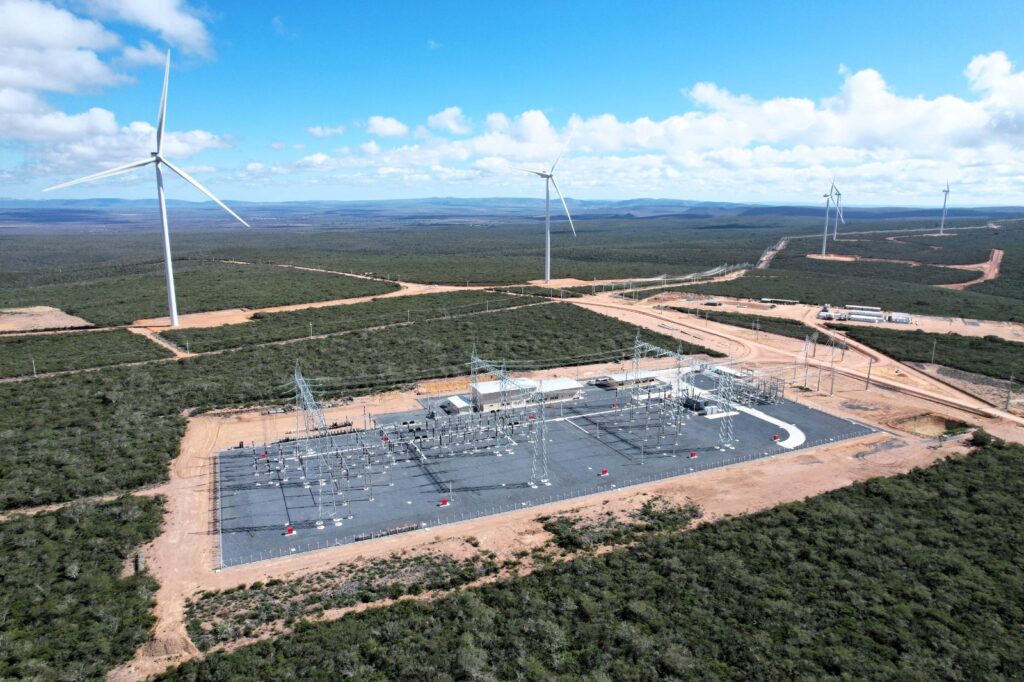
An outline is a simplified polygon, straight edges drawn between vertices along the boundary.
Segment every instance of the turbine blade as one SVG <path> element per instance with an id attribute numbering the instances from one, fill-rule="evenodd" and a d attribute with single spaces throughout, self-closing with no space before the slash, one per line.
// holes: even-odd
<path id="1" fill-rule="evenodd" d="M 576 234 L 570 213 L 565 200 L 557 185 L 553 176 L 550 179 L 554 188 L 560 199 L 564 209 L 574 236 L 575 238 Z"/>
<path id="2" fill-rule="evenodd" d="M 545 173 L 541 171 L 538 171 L 521 167 L 517 167 L 513 166 L 512 168 L 518 170 L 529 173 L 534 174 L 540 177 L 546 177 Z"/>
<path id="3" fill-rule="evenodd" d="M 559 162 L 562 155 L 560 154 L 553 163 L 549 172 L 552 175 L 555 169 L 555 168 Z"/>
<path id="4" fill-rule="evenodd" d="M 152 157 L 147 159 L 138 161 L 128 164 L 103 171 L 77 179 L 61 183 L 46 188 L 42 191 L 48 191 L 88 182 L 106 177 L 114 176 L 155 162 L 155 158 Z"/>
<path id="5" fill-rule="evenodd" d="M 164 78 L 162 94 L 158 115 L 157 128 L 157 145 L 156 149 L 158 154 L 162 151 L 162 143 L 164 134 L 168 88 L 170 61 L 170 50 L 168 49 L 166 57 Z"/>
<path id="6" fill-rule="evenodd" d="M 197 181 L 184 171 L 165 160 L 161 158 L 161 162 L 186 181 L 207 196 L 242 224 L 247 227 L 251 227 L 247 222 L 242 219 L 209 191 Z"/>

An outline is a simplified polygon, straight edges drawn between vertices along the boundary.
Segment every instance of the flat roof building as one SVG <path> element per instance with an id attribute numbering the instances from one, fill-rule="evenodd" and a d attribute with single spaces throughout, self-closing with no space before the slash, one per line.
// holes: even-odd
<path id="1" fill-rule="evenodd" d="M 544 379 L 539 382 L 538 388 L 538 392 L 545 401 L 550 401 L 571 400 L 579 397 L 583 388 L 583 384 L 573 379 L 556 377 L 549 379 Z"/>
<path id="2" fill-rule="evenodd" d="M 502 405 L 503 393 L 507 394 L 508 406 L 517 407 L 525 405 L 527 400 L 537 389 L 537 383 L 530 379 L 518 378 L 514 381 L 498 380 L 478 382 L 472 385 L 472 396 L 473 406 L 476 410 L 485 412 L 499 409 Z"/>
<path id="3" fill-rule="evenodd" d="M 473 405 L 460 396 L 456 395 L 446 398 L 440 405 L 441 409 L 449 415 L 465 414 L 473 411 Z"/>

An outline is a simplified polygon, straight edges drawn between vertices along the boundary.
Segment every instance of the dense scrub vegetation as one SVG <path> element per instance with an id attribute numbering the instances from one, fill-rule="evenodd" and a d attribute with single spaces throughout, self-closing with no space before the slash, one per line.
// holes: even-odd
<path id="1" fill-rule="evenodd" d="M 38 373 L 95 367 L 170 357 L 171 352 L 145 338 L 122 329 L 104 331 L 0 337 L 0 377 L 24 376 L 33 374 L 33 364 Z"/>
<path id="2" fill-rule="evenodd" d="M 174 250 L 179 258 L 223 259 L 302 265 L 356 273 L 373 272 L 390 279 L 434 283 L 463 284 L 467 283 L 500 284 L 525 282 L 543 277 L 543 219 L 513 224 L 484 221 L 479 225 L 409 220 L 370 225 L 365 221 L 326 220 L 321 215 L 315 221 L 341 229 L 309 228 L 197 231 L 182 231 L 175 235 Z M 555 222 L 552 237 L 552 273 L 557 277 L 577 277 L 583 279 L 685 274 L 730 262 L 756 260 L 761 251 L 785 233 L 802 230 L 803 220 L 787 218 L 702 219 L 673 217 L 641 220 L 619 219 L 580 221 L 578 238 L 574 239 L 565 223 Z M 77 281 L 97 269 L 138 267 L 140 261 L 151 263 L 158 274 L 161 254 L 159 236 L 134 232 L 115 234 L 6 236 L 0 242 L 0 289 Z"/>
<path id="3" fill-rule="evenodd" d="M 445 554 L 429 553 L 411 556 L 401 555 L 354 564 L 341 564 L 331 570 L 308 574 L 296 580 L 260 582 L 227 590 L 202 592 L 186 602 L 187 626 L 190 638 L 202 651 L 215 645 L 254 635 L 262 628 L 280 621 L 291 626 L 295 621 L 320 615 L 327 609 L 343 608 L 384 599 L 431 591 L 452 589 L 497 572 L 500 567 L 491 553 L 476 552 L 467 558 L 457 559 Z"/>
<path id="4" fill-rule="evenodd" d="M 532 574 L 423 603 L 409 602 L 354 614 L 337 621 L 300 626 L 294 634 L 186 664 L 165 674 L 164 680 L 213 680 L 233 678 L 306 679 L 349 676 L 365 679 L 749 679 L 753 678 L 948 679 L 1016 678 L 1024 675 L 1024 542 L 1019 522 L 1024 510 L 1024 448 L 994 443 L 967 456 L 889 479 L 877 479 L 756 514 L 703 525 L 690 532 L 650 533 L 628 548 L 556 564 Z"/>
<path id="5" fill-rule="evenodd" d="M 865 344 L 897 360 L 926 363 L 931 362 L 934 345 L 934 361 L 938 364 L 999 379 L 1007 379 L 1011 374 L 1017 377 L 1024 377 L 1024 343 L 1010 341 L 994 336 L 976 337 L 947 333 L 939 334 L 920 331 L 900 331 L 880 328 L 845 325 L 830 325 L 845 332 L 850 338 Z"/>
<path id="6" fill-rule="evenodd" d="M 757 299 L 764 297 L 795 299 L 805 303 L 844 305 L 848 304 L 875 305 L 888 310 L 940 316 L 961 317 L 995 320 L 1024 321 L 1024 300 L 978 293 L 969 290 L 959 291 L 938 288 L 906 282 L 842 277 L 823 273 L 778 270 L 771 268 L 766 270 L 754 270 L 735 280 L 714 283 L 698 284 L 669 290 Z"/>
<path id="7" fill-rule="evenodd" d="M 803 340 L 814 335 L 816 330 L 796 320 L 742 313 L 737 313 L 715 310 L 707 307 L 701 308 L 677 305 L 665 305 L 666 308 L 694 315 L 700 318 L 724 324 Z M 826 343 L 828 340 L 826 336 L 819 334 L 817 343 Z"/>
<path id="8" fill-rule="evenodd" d="M 387 282 L 349 277 L 339 275 L 263 265 L 240 265 L 215 261 L 177 260 L 174 265 L 178 307 L 181 314 L 237 307 L 262 307 L 383 294 L 398 289 L 397 285 Z M 27 273 L 19 280 L 17 273 L 8 276 L 11 286 L 0 287 L 0 308 L 45 305 L 56 307 L 101 326 L 129 323 L 137 319 L 167 316 L 167 302 L 163 262 L 153 262 L 71 269 L 67 274 L 67 282 L 25 286 L 39 281 Z"/>
<path id="9" fill-rule="evenodd" d="M 325 397 L 337 397 L 410 384 L 418 379 L 467 374 L 470 346 L 475 342 L 480 356 L 511 361 L 516 369 L 536 369 L 620 358 L 631 350 L 637 328 L 570 304 L 552 303 L 479 315 L 278 345 L 256 347 L 176 361 L 96 370 L 88 373 L 0 384 L 0 508 L 55 502 L 96 493 L 130 489 L 164 479 L 167 461 L 177 453 L 185 422 L 181 410 L 267 403 L 288 399 L 287 382 L 298 359 L 306 376 L 323 378 L 317 383 Z M 675 348 L 678 341 L 644 330 L 644 339 Z M 684 353 L 714 352 L 683 343 Z"/>
<path id="10" fill-rule="evenodd" d="M 0 524 L 0 679 L 74 680 L 103 678 L 109 669 L 131 657 L 135 650 L 148 638 L 154 619 L 150 612 L 157 584 L 146 572 L 119 578 L 125 560 L 131 556 L 135 548 L 157 536 L 162 520 L 162 499 L 156 498 L 125 497 L 103 504 L 77 503 L 59 511 L 30 516 L 16 516 Z"/>
<path id="11" fill-rule="evenodd" d="M 192 328 L 163 332 L 163 336 L 180 347 L 199 352 L 297 338 L 413 322 L 420 322 L 538 303 L 543 301 L 534 297 L 515 296 L 483 291 L 467 291 L 388 298 L 360 303 L 277 313 L 256 313 L 251 323 L 205 328 Z"/>

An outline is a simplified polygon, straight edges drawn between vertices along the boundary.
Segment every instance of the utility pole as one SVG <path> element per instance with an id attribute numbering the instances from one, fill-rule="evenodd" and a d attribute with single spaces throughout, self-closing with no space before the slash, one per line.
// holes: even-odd
<path id="1" fill-rule="evenodd" d="M 873 364 L 873 357 L 869 357 L 869 367 L 867 373 L 866 381 L 865 386 L 865 390 L 869 390 L 870 384 L 871 372 Z"/>
<path id="2" fill-rule="evenodd" d="M 832 351 L 830 357 L 830 391 L 829 395 L 832 396 L 834 393 L 834 388 L 835 370 L 834 365 L 835 345 L 833 341 Z"/>
<path id="3" fill-rule="evenodd" d="M 309 337 L 312 338 L 313 336 L 313 325 L 311 321 L 309 324 Z"/>
<path id="4" fill-rule="evenodd" d="M 1007 390 L 1007 394 L 1005 408 L 1006 411 L 1009 411 L 1011 403 L 1012 393 L 1012 387 L 1014 379 L 1013 373 L 1011 373 L 1008 384 Z"/>
<path id="5" fill-rule="evenodd" d="M 36 377 L 37 375 L 36 365 L 34 361 L 34 357 L 30 354 L 30 359 L 32 367 L 33 377 Z"/>
<path id="6" fill-rule="evenodd" d="M 931 354 L 931 364 L 934 364 L 935 360 L 935 356 L 937 343 L 937 339 L 933 339 L 933 346 Z"/>

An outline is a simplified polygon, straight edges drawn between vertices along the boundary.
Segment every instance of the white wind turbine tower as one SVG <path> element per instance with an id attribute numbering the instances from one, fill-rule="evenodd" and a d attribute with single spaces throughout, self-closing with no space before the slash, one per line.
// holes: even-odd
<path id="1" fill-rule="evenodd" d="M 826 255 L 826 251 L 829 225 L 830 222 L 831 206 L 833 199 L 835 190 L 834 179 L 829 192 L 822 195 L 825 200 L 826 209 L 821 254 L 822 256 Z"/>
<path id="2" fill-rule="evenodd" d="M 560 159 L 560 155 L 552 165 L 550 170 L 546 172 L 517 167 L 515 169 L 533 174 L 545 179 L 546 196 L 545 211 L 545 258 L 544 283 L 550 282 L 550 264 L 551 246 L 550 223 L 550 187 L 553 186 L 562 203 L 574 237 L 576 236 L 574 226 L 565 200 L 558 187 L 553 174 Z"/>
<path id="3" fill-rule="evenodd" d="M 948 197 L 950 191 L 949 186 L 948 180 L 947 179 L 946 188 L 943 190 L 944 196 L 942 214 L 941 218 L 939 235 L 942 236 L 944 233 L 944 223 L 946 218 Z"/>
<path id="4" fill-rule="evenodd" d="M 156 151 L 151 153 L 149 158 L 137 161 L 44 189 L 48 191 L 117 175 L 152 164 L 155 169 L 162 228 L 170 326 L 178 327 L 178 320 L 166 206 L 161 165 L 165 166 L 178 175 L 212 200 L 245 226 L 250 226 L 191 176 L 168 161 L 162 155 L 170 63 L 170 51 L 167 51 L 163 87 L 156 129 Z"/>

